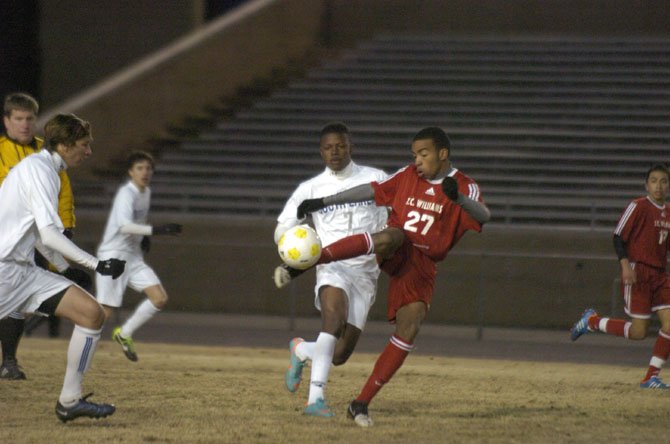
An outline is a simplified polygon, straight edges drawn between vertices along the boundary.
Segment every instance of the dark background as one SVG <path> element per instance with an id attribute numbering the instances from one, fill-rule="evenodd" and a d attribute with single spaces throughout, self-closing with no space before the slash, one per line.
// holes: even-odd
<path id="1" fill-rule="evenodd" d="M 52 103 L 48 100 L 44 100 L 44 91 L 41 90 L 42 77 L 48 73 L 43 72 L 42 63 L 43 56 L 40 41 L 41 28 L 49 26 L 48 22 L 43 24 L 40 12 L 40 2 L 36 0 L 1 0 L 0 5 L 0 62 L 2 66 L 0 73 L 0 98 L 11 92 L 21 91 L 29 93 L 39 99 L 43 109 Z M 247 0 L 205 0 L 203 6 L 203 15 L 202 20 L 206 22 L 216 18 Z M 73 22 L 71 32 L 79 38 L 86 38 L 86 35 L 77 35 L 82 30 L 77 24 Z M 81 62 L 85 63 L 86 57 Z"/>

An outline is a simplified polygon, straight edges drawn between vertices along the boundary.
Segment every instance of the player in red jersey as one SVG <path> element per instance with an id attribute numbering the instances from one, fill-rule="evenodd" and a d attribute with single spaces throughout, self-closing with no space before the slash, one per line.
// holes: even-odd
<path id="1" fill-rule="evenodd" d="M 373 234 L 367 233 L 346 237 L 324 248 L 319 263 L 326 263 L 375 252 L 382 269 L 390 275 L 387 318 L 396 326 L 389 343 L 379 357 L 367 382 L 357 398 L 349 406 L 347 415 L 364 428 L 373 424 L 368 414 L 368 405 L 372 399 L 402 365 L 407 355 L 414 348 L 413 344 L 429 308 L 433 293 L 436 273 L 436 262 L 443 260 L 454 245 L 468 230 L 481 231 L 481 226 L 490 219 L 490 214 L 482 199 L 476 182 L 452 166 L 449 157 L 451 145 L 446 133 L 441 128 L 429 127 L 418 132 L 413 139 L 411 149 L 415 163 L 401 169 L 385 181 L 366 184 L 323 198 L 306 200 L 298 207 L 298 218 L 302 219 L 306 214 L 334 205 L 373 199 L 377 205 L 392 208 L 386 229 Z M 285 267 L 285 282 L 298 275 L 298 271 Z"/>
<path id="2" fill-rule="evenodd" d="M 571 330 L 571 339 L 574 341 L 587 332 L 599 331 L 633 340 L 641 340 L 647 336 L 652 313 L 656 313 L 662 325 L 655 343 L 647 372 L 640 384 L 642 388 L 666 389 L 670 386 L 662 382 L 658 375 L 663 365 L 670 355 L 670 276 L 666 269 L 669 246 L 668 235 L 670 228 L 670 206 L 665 202 L 670 186 L 670 171 L 663 165 L 658 164 L 651 167 L 647 173 L 645 184 L 647 196 L 633 200 L 628 206 L 621 217 L 614 232 L 614 246 L 621 265 L 621 276 L 625 307 L 625 311 L 632 320 L 614 319 L 600 316 L 591 308 L 587 309 Z"/>

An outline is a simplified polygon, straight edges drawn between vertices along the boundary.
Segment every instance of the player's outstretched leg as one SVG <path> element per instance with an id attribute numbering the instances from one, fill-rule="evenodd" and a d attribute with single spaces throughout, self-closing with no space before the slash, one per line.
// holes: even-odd
<path id="1" fill-rule="evenodd" d="M 88 398 L 94 394 L 89 392 L 89 394 L 80 399 L 73 406 L 65 407 L 58 401 L 55 409 L 57 417 L 64 423 L 79 417 L 102 418 L 112 415 L 115 411 L 115 406 L 110 404 L 98 404 L 86 401 Z"/>
<path id="2" fill-rule="evenodd" d="M 589 327 L 589 318 L 597 315 L 596 311 L 591 308 L 587 308 L 583 313 L 579 320 L 574 324 L 570 331 L 571 335 L 570 336 L 572 341 L 576 341 L 580 337 L 585 334 L 592 331 Z"/>
<path id="3" fill-rule="evenodd" d="M 296 392 L 298 389 L 302 379 L 302 373 L 305 363 L 305 362 L 298 357 L 296 353 L 296 347 L 305 340 L 297 337 L 292 339 L 289 343 L 290 360 L 288 369 L 285 374 L 285 384 L 288 391 L 292 393 Z"/>
<path id="4" fill-rule="evenodd" d="M 130 337 L 123 337 L 121 334 L 121 327 L 116 327 L 113 331 L 112 335 L 112 339 L 119 344 L 120 344 L 126 357 L 131 361 L 135 362 L 138 361 L 138 357 L 135 351 L 134 340 Z"/>
<path id="5" fill-rule="evenodd" d="M 368 404 L 359 401 L 353 400 L 348 407 L 347 416 L 351 419 L 358 425 L 362 427 L 369 427 L 373 425 L 373 422 L 369 415 L 368 410 Z"/>

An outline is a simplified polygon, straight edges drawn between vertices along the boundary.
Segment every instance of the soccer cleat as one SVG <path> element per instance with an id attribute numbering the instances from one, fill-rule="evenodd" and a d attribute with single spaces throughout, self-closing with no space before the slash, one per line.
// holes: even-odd
<path id="1" fill-rule="evenodd" d="M 274 275 L 274 282 L 277 288 L 282 288 L 290 283 L 293 278 L 295 278 L 307 270 L 302 270 L 293 268 L 285 264 L 281 264 L 275 268 Z"/>
<path id="2" fill-rule="evenodd" d="M 115 411 L 115 406 L 108 404 L 98 404 L 86 401 L 86 399 L 94 393 L 89 393 L 89 394 L 80 399 L 76 404 L 70 407 L 65 407 L 59 402 L 57 402 L 55 410 L 58 418 L 64 423 L 79 417 L 102 418 L 112 415 Z"/>
<path id="3" fill-rule="evenodd" d="M 570 336 L 572 341 L 576 341 L 580 337 L 588 332 L 592 331 L 589 327 L 589 318 L 593 316 L 598 316 L 595 310 L 591 308 L 587 308 L 583 313 L 579 320 L 574 324 L 570 331 L 571 335 Z"/>
<path id="4" fill-rule="evenodd" d="M 134 341 L 130 337 L 126 338 L 121 335 L 121 326 L 114 329 L 112 336 L 112 339 L 116 342 L 121 345 L 124 353 L 126 357 L 130 360 L 134 362 L 138 361 L 138 357 L 135 351 L 134 345 Z"/>
<path id="5" fill-rule="evenodd" d="M 373 422 L 368 413 L 368 406 L 366 403 L 354 400 L 353 400 L 348 407 L 347 416 L 351 419 L 358 425 L 362 427 L 369 427 L 373 425 Z"/>
<path id="6" fill-rule="evenodd" d="M 304 414 L 309 416 L 324 417 L 331 417 L 335 416 L 326 402 L 323 398 L 318 398 L 315 403 L 309 404 L 305 407 Z"/>
<path id="7" fill-rule="evenodd" d="M 20 368 L 16 360 L 11 360 L 7 359 L 0 367 L 0 379 L 17 380 L 26 380 L 26 376 L 24 372 Z"/>
<path id="8" fill-rule="evenodd" d="M 670 387 L 669 385 L 664 383 L 660 378 L 656 376 L 653 376 L 646 380 L 647 381 L 643 381 L 639 384 L 641 388 L 650 389 L 669 389 Z"/>
<path id="9" fill-rule="evenodd" d="M 296 392 L 300 385 L 302 377 L 302 371 L 306 361 L 301 361 L 298 357 L 295 352 L 297 345 L 305 341 L 303 339 L 298 337 L 292 339 L 289 343 L 290 359 L 289 366 L 285 374 L 285 384 L 288 391 L 292 393 Z"/>

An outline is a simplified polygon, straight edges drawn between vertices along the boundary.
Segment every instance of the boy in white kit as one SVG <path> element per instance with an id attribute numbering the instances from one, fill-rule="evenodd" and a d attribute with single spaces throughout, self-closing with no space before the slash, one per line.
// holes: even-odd
<path id="1" fill-rule="evenodd" d="M 144 262 L 143 251 L 148 252 L 150 243 L 148 235 L 179 235 L 182 229 L 181 225 L 173 223 L 157 226 L 152 226 L 147 224 L 151 193 L 149 186 L 154 170 L 154 161 L 151 154 L 138 150 L 130 155 L 127 162 L 127 169 L 130 180 L 119 188 L 114 199 L 101 244 L 98 249 L 98 255 L 118 257 L 126 261 L 126 271 L 121 278 L 114 280 L 104 277 L 96 277 L 96 294 L 98 300 L 103 306 L 107 320 L 122 304 L 123 296 L 127 287 L 145 294 L 148 298 L 140 303 L 134 312 L 121 327 L 117 327 L 113 330 L 112 339 L 121 345 L 125 355 L 131 361 L 138 361 L 132 336 L 135 331 L 163 309 L 167 302 L 168 296 L 155 272 Z"/>
<path id="2" fill-rule="evenodd" d="M 95 299 L 84 290 L 63 276 L 37 267 L 34 261 L 35 247 L 61 272 L 70 266 L 63 256 L 114 280 L 124 272 L 124 261 L 116 259 L 100 260 L 80 249 L 62 234 L 63 225 L 58 215 L 58 196 L 61 185 L 58 171 L 78 166 L 91 154 L 91 128 L 89 123 L 71 114 L 58 114 L 45 125 L 45 144 L 43 150 L 27 157 L 13 167 L 0 187 L 0 286 L 0 320 L 13 312 L 32 313 L 45 316 L 54 315 L 69 319 L 75 324 L 67 353 L 67 363 L 63 386 L 55 411 L 58 418 L 64 422 L 80 417 L 102 418 L 113 414 L 116 408 L 110 404 L 98 404 L 87 401 L 90 394 L 82 397 L 83 376 L 89 367 L 100 337 L 104 320 L 104 311 Z"/>
<path id="3" fill-rule="evenodd" d="M 367 319 L 368 312 L 375 299 L 379 269 L 374 255 L 368 255 L 317 266 L 315 293 L 315 307 L 321 311 L 322 325 L 321 330 L 315 342 L 307 342 L 300 338 L 294 338 L 289 342 L 290 364 L 285 376 L 286 387 L 291 392 L 296 392 L 300 384 L 302 370 L 307 360 L 312 360 L 311 379 L 308 401 L 304 413 L 311 416 L 330 417 L 334 415 L 325 401 L 324 388 L 327 382 L 331 364 L 338 365 L 344 364 L 353 352 Z M 320 154 L 326 166 L 325 171 L 298 186 L 279 215 L 274 237 L 275 244 L 286 230 L 301 223 L 297 218 L 297 207 L 303 200 L 329 195 L 362 184 L 386 179 L 386 174 L 380 170 L 355 164 L 351 159 L 351 143 L 348 129 L 343 123 L 331 123 L 322 128 L 320 140 Z M 372 201 L 325 208 L 312 214 L 314 226 L 324 246 L 346 236 L 361 233 L 373 233 L 385 227 L 388 213 L 385 208 L 375 206 Z M 275 269 L 275 284 L 280 288 L 288 283 L 286 268 L 282 265 Z"/>

